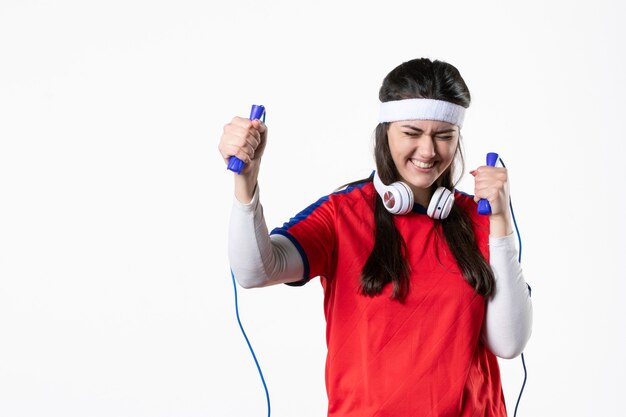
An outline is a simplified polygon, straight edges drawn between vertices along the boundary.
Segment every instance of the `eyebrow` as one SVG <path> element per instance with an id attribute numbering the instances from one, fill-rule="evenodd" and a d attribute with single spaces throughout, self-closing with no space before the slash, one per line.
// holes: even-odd
<path id="1" fill-rule="evenodd" d="M 447 128 L 449 129 L 440 130 L 433 132 L 436 134 L 447 133 L 451 132 L 455 132 L 455 129 L 453 128 Z M 421 129 L 411 125 L 402 125 L 402 127 L 409 128 L 415 131 L 419 132 L 423 132 L 423 129 Z"/>

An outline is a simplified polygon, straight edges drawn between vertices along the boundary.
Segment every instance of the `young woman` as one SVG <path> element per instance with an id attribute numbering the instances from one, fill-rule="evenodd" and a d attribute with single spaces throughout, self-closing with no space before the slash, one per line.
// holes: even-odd
<path id="1" fill-rule="evenodd" d="M 470 104 L 470 92 L 456 68 L 446 62 L 418 59 L 403 63 L 386 76 L 379 93 L 381 106 L 375 146 L 376 171 L 372 176 L 320 199 L 269 235 L 259 200 L 258 173 L 268 131 L 262 122 L 236 117 L 226 125 L 218 148 L 226 161 L 234 154 L 247 164 L 240 175 L 235 175 L 235 194 L 229 239 L 231 267 L 240 285 L 249 288 L 283 283 L 298 286 L 319 275 L 325 296 L 324 305 L 327 327 L 326 381 L 329 417 L 478 416 L 507 416 L 496 357 L 513 358 L 521 353 L 530 336 L 532 323 L 530 294 L 519 265 L 512 232 L 507 171 L 503 168 L 482 166 L 471 172 L 475 179 L 474 197 L 454 190 L 454 174 L 463 162 L 459 141 L 465 110 Z M 489 216 L 477 214 L 477 200 L 488 199 L 492 210 Z"/>

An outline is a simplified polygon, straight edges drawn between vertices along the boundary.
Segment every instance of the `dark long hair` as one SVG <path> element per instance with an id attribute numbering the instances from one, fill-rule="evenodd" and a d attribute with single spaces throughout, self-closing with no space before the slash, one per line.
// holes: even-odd
<path id="1" fill-rule="evenodd" d="M 450 64 L 441 61 L 422 58 L 403 63 L 388 74 L 385 78 L 379 92 L 380 102 L 414 98 L 428 98 L 448 101 L 468 108 L 471 100 L 469 91 L 458 70 Z M 392 298 L 404 303 L 410 287 L 410 270 L 406 260 L 406 245 L 400 233 L 395 226 L 392 214 L 387 211 L 379 195 L 375 192 L 375 241 L 373 249 L 364 266 L 361 277 L 361 293 L 370 296 L 378 295 L 388 283 L 393 283 Z M 477 246 L 470 218 L 460 207 L 454 205 L 449 216 L 440 222 L 443 235 L 466 281 L 474 288 L 477 293 L 485 297 L 491 296 L 495 285 L 493 272 Z M 392 158 L 389 146 L 387 134 L 389 123 L 382 123 L 377 126 L 375 133 L 375 158 L 378 173 L 383 183 L 388 184 L 398 181 L 400 177 Z M 453 177 L 457 161 L 464 167 L 463 157 L 459 143 L 454 161 L 440 177 L 435 186 L 443 186 L 449 189 L 454 189 Z"/>

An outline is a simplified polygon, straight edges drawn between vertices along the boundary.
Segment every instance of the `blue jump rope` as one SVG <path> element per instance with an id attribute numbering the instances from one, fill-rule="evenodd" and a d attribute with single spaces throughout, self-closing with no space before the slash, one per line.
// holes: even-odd
<path id="1" fill-rule="evenodd" d="M 236 319 L 253 358 L 258 371 L 265 391 L 267 404 L 267 416 L 270 417 L 271 413 L 271 408 L 269 392 L 260 366 L 258 360 L 244 329 L 240 319 L 238 303 L 237 287 L 234 275 L 231 270 L 231 275 L 234 291 Z M 261 105 L 252 105 L 250 116 L 250 120 L 261 119 L 265 123 L 265 107 Z M 235 156 L 230 156 L 227 169 L 240 174 L 245 164 Z M 510 198 L 509 204 L 518 239 L 519 249 L 518 262 L 521 263 L 522 249 L 522 242 L 515 216 L 511 199 Z M 524 380 L 515 406 L 514 417 L 516 416 L 520 400 L 527 381 L 527 371 L 524 356 L 522 352 L 521 357 L 524 373 Z M 477 212 L 482 215 L 490 215 L 492 210 L 487 199 L 479 199 Z M 486 166 L 495 166 L 498 160 L 501 162 L 502 166 L 507 167 L 497 153 L 489 152 L 486 157 Z M 532 290 L 529 285 L 529 292 Z"/>
<path id="2" fill-rule="evenodd" d="M 241 322 L 239 313 L 237 287 L 234 275 L 231 269 L 231 275 L 234 293 L 236 318 L 241 331 L 251 353 L 261 379 L 265 391 L 267 406 L 267 416 L 270 417 L 271 413 L 271 408 L 269 392 L 260 366 L 258 360 Z M 235 156 L 230 156 L 227 169 L 240 174 L 244 167 L 244 162 Z M 250 116 L 250 120 L 262 119 L 265 123 L 265 108 L 261 105 L 252 105 Z"/>

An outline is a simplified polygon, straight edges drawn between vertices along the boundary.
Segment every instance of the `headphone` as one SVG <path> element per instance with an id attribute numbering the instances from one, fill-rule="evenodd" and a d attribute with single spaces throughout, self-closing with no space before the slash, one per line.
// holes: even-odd
<path id="1" fill-rule="evenodd" d="M 412 211 L 414 204 L 414 196 L 412 190 L 406 183 L 399 181 L 386 186 L 380 178 L 376 171 L 373 180 L 374 186 L 387 210 L 393 214 L 401 215 L 406 214 Z M 427 215 L 432 218 L 438 220 L 442 220 L 448 217 L 452 208 L 454 201 L 454 193 L 444 187 L 438 187 L 431 198 L 427 211 Z"/>

